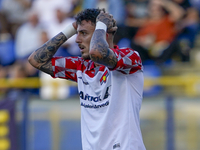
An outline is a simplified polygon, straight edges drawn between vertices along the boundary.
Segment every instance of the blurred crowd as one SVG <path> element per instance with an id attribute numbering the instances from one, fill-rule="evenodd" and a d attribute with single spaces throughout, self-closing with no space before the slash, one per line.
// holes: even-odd
<path id="1" fill-rule="evenodd" d="M 197 34 L 199 33 L 199 24 L 200 0 L 0 0 L 0 78 L 12 78 L 35 77 L 39 77 L 39 72 L 31 66 L 27 61 L 28 56 L 40 46 L 58 33 L 68 24 L 74 21 L 73 17 L 78 12 L 86 8 L 105 8 L 110 13 L 112 14 L 117 21 L 118 27 L 114 43 L 119 45 L 119 47 L 131 47 L 140 53 L 144 65 L 147 64 L 151 64 L 160 65 L 174 60 L 182 62 L 190 62 L 190 53 L 194 46 Z M 71 39 L 61 46 L 59 50 L 56 54 L 58 56 L 74 56 L 81 55 L 75 41 L 75 35 Z M 38 94 L 38 90 L 32 89 L 32 94 Z M 5 90 L 0 90 L 0 92 L 5 92 Z"/>

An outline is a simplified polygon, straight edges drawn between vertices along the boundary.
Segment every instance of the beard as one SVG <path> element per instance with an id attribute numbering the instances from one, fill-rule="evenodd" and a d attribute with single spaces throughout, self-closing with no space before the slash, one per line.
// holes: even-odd
<path id="1" fill-rule="evenodd" d="M 90 55 L 88 54 L 82 53 L 81 56 L 84 60 L 90 60 Z"/>

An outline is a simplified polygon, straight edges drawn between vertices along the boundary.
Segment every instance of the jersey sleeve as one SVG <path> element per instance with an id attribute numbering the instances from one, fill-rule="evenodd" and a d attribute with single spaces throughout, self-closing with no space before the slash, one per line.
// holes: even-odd
<path id="1" fill-rule="evenodd" d="M 76 74 L 78 65 L 80 64 L 80 58 L 78 57 L 53 57 L 51 61 L 52 61 L 53 72 L 54 76 L 51 77 L 56 78 L 60 78 L 67 79 L 77 82 L 77 76 Z"/>
<path id="2" fill-rule="evenodd" d="M 138 52 L 133 50 L 134 49 L 129 48 L 125 48 L 123 49 L 112 49 L 116 55 L 118 60 L 117 64 L 114 69 L 109 69 L 112 70 L 116 70 L 122 72 L 124 74 L 131 74 L 139 70 L 142 70 L 142 62 Z"/>

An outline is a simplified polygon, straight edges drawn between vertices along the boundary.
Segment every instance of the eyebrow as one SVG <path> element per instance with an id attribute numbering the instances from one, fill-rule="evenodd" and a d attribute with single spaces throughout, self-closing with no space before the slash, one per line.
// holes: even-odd
<path id="1" fill-rule="evenodd" d="M 83 29 L 81 30 L 77 30 L 77 32 L 87 32 L 87 30 Z"/>

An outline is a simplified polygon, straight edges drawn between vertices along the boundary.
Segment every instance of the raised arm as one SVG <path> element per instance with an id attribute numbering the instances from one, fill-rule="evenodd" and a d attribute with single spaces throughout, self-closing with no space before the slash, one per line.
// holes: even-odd
<path id="1" fill-rule="evenodd" d="M 72 26 L 72 24 L 68 26 L 65 30 L 61 32 L 51 39 L 44 44 L 29 56 L 28 60 L 31 65 L 36 68 L 44 72 L 53 76 L 53 71 L 52 66 L 51 59 L 57 51 L 59 47 L 73 35 L 76 33 L 76 29 L 75 31 L 76 26 L 74 22 Z"/>
<path id="2" fill-rule="evenodd" d="M 169 12 L 169 16 L 171 20 L 175 22 L 178 21 L 184 16 L 185 12 L 183 8 L 176 3 L 172 1 L 166 0 L 152 0 L 153 3 L 158 4 L 162 6 L 164 8 Z"/>
<path id="3" fill-rule="evenodd" d="M 106 66 L 110 68 L 114 68 L 116 66 L 117 62 L 117 58 L 113 51 L 109 48 L 113 48 L 113 44 L 114 32 L 116 32 L 117 28 L 116 25 L 116 21 L 114 20 L 112 15 L 109 15 L 109 14 L 102 11 L 98 16 L 96 21 L 97 21 L 95 30 L 92 37 L 90 44 L 90 56 L 93 61 L 99 64 L 105 65 Z"/>

